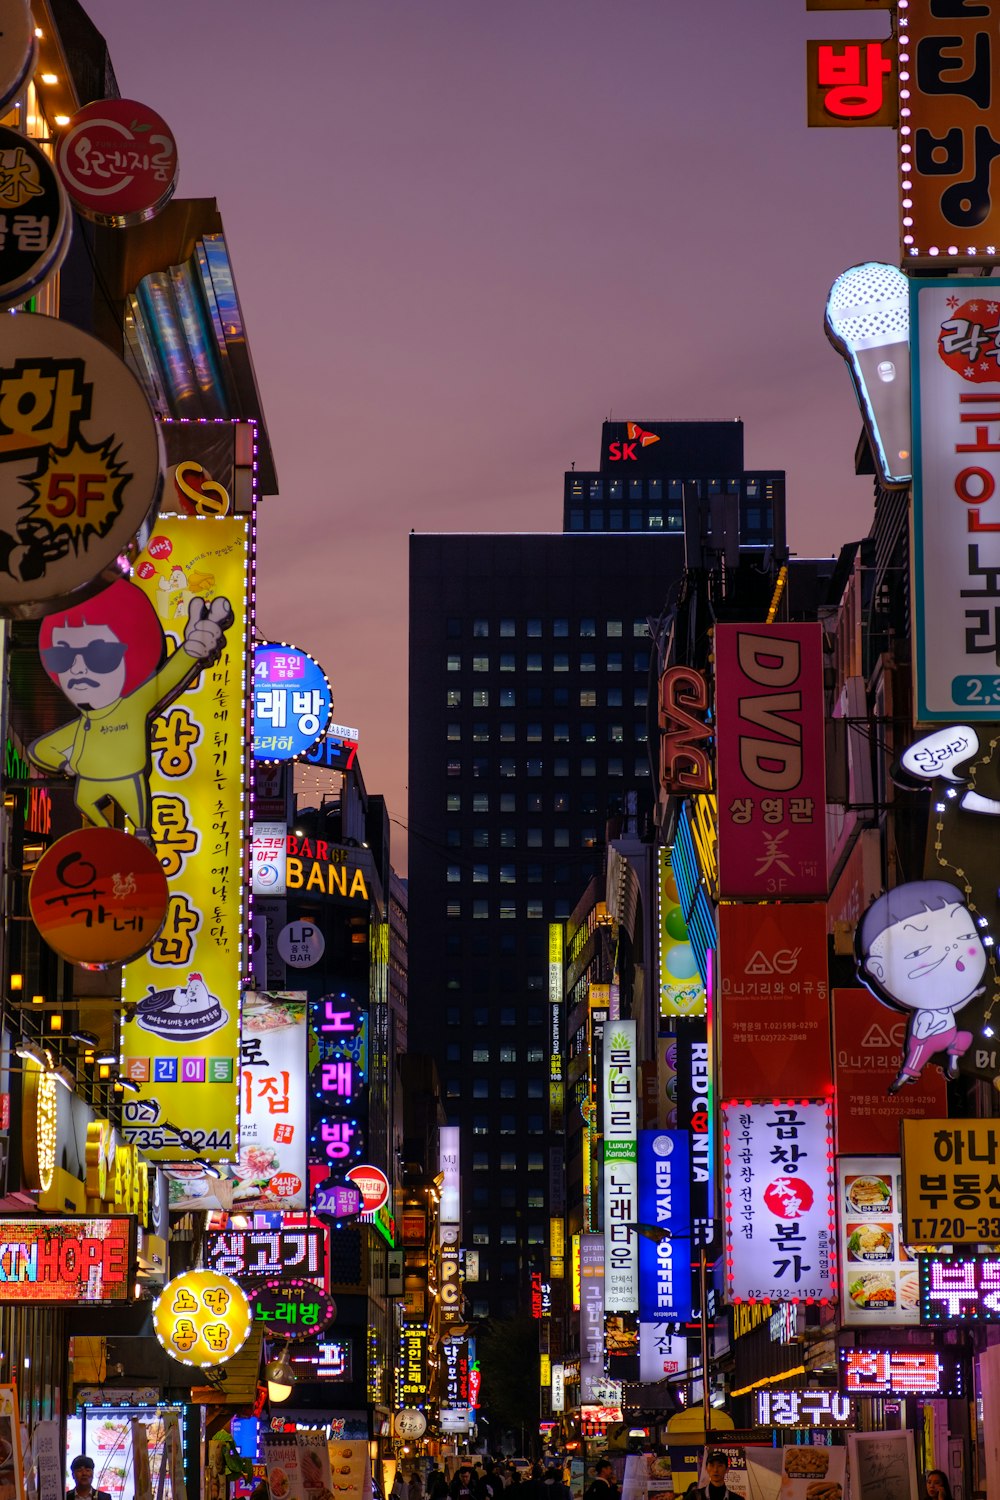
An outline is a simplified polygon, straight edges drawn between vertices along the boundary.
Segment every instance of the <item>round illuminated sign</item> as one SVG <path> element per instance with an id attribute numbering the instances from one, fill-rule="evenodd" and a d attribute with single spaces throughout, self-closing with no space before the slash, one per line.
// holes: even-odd
<path id="1" fill-rule="evenodd" d="M 333 708 L 332 690 L 323 668 L 307 653 L 294 646 L 278 643 L 257 644 L 254 653 L 254 759 L 267 762 L 292 760 L 308 752 L 325 733 L 331 719 Z"/>
<path id="2" fill-rule="evenodd" d="M 28 618 L 54 612 L 60 604 L 86 596 L 127 574 L 132 554 L 145 543 L 162 488 L 162 439 L 144 391 L 123 362 L 102 343 L 68 323 L 28 313 L 0 319 L 0 509 L 0 615 Z"/>
<path id="3" fill-rule="evenodd" d="M 362 1195 L 362 1212 L 375 1212 L 388 1201 L 390 1187 L 386 1174 L 376 1167 L 363 1164 L 350 1169 L 345 1175 L 346 1179 L 357 1187 Z"/>
<path id="4" fill-rule="evenodd" d="M 37 144 L 12 129 L 0 126 L 0 198 L 3 208 L 0 241 L 0 307 L 10 308 L 24 302 L 59 267 L 68 249 L 71 232 L 71 220 L 69 200 L 49 159 Z M 40 395 L 35 398 L 34 407 L 43 399 Z M 4 452 L 3 457 L 17 456 Z"/>
<path id="5" fill-rule="evenodd" d="M 86 827 L 63 836 L 45 852 L 33 872 L 29 888 L 29 909 L 36 928 L 49 946 L 65 961 L 96 969 L 129 962 L 148 950 L 161 930 L 167 914 L 169 895 L 167 878 L 154 851 L 146 843 L 117 829 Z"/>
<path id="6" fill-rule="evenodd" d="M 272 1279 L 251 1292 L 254 1321 L 263 1327 L 266 1339 L 292 1342 L 307 1339 L 319 1333 L 336 1320 L 337 1310 L 335 1301 L 312 1282 L 301 1280 L 281 1281 Z"/>
<path id="7" fill-rule="evenodd" d="M 0 32 L 0 112 L 5 112 L 8 105 L 22 92 L 33 72 L 37 61 L 38 49 L 34 18 L 28 0 L 4 0 L 2 28 Z"/>
<path id="8" fill-rule="evenodd" d="M 415 1440 L 420 1438 L 425 1434 L 427 1427 L 427 1418 L 422 1411 L 410 1408 L 405 1408 L 396 1412 L 394 1422 L 396 1436 L 408 1440 Z"/>
<path id="9" fill-rule="evenodd" d="M 122 228 L 153 218 L 174 194 L 178 172 L 177 146 L 168 125 L 155 111 L 143 104 L 126 98 L 93 101 L 76 113 L 57 140 L 56 165 L 65 187 L 77 208 L 87 218 L 102 225 Z"/>
<path id="10" fill-rule="evenodd" d="M 289 923 L 279 931 L 276 942 L 278 953 L 283 962 L 292 968 L 305 969 L 315 966 L 322 958 L 325 951 L 325 940 L 322 933 L 314 923 L 299 921 Z"/>
<path id="11" fill-rule="evenodd" d="M 232 1358 L 243 1346 L 250 1332 L 253 1315 L 245 1292 L 233 1279 L 215 1271 L 203 1269 L 185 1272 L 170 1281 L 154 1304 L 153 1315 L 154 1330 L 159 1343 L 170 1356 L 181 1363 L 201 1368 L 220 1364 Z"/>

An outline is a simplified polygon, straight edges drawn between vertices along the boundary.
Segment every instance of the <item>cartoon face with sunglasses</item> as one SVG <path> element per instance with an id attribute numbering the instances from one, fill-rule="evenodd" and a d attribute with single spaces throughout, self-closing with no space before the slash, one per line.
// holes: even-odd
<path id="1" fill-rule="evenodd" d="M 141 589 L 122 579 L 88 602 L 46 617 L 40 626 L 39 649 L 44 669 L 78 711 L 80 717 L 33 742 L 27 754 L 42 769 L 76 777 L 75 805 L 89 822 L 114 826 L 109 804 L 117 804 L 133 824 L 136 835 L 150 843 L 149 743 L 151 723 L 183 691 L 200 670 L 217 660 L 225 645 L 225 633 L 234 620 L 229 600 L 191 598 L 183 640 L 170 657 L 165 656 L 165 639 L 154 606 Z"/>

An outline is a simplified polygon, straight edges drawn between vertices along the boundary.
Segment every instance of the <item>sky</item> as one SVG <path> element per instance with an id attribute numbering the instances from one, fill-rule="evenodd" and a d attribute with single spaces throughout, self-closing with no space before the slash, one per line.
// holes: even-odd
<path id="1" fill-rule="evenodd" d="M 888 12 L 806 12 L 804 0 L 275 0 L 82 0 L 108 42 L 121 93 L 157 108 L 179 140 L 179 196 L 218 198 L 279 475 L 280 495 L 261 505 L 257 620 L 264 635 L 301 645 L 320 659 L 333 682 L 336 721 L 359 728 L 364 782 L 389 801 L 395 866 L 405 872 L 408 533 L 561 530 L 563 472 L 598 467 L 601 421 L 742 417 L 747 467 L 787 470 L 789 545 L 799 555 L 829 555 L 870 528 L 872 483 L 853 474 L 860 421 L 845 366 L 823 335 L 824 302 L 833 278 L 854 262 L 898 259 L 894 131 L 805 128 L 806 39 L 888 35 Z"/>

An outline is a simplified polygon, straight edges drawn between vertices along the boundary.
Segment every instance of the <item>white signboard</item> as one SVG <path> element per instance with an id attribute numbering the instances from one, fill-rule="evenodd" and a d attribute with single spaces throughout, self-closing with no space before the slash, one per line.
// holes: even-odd
<path id="1" fill-rule="evenodd" d="M 269 897 L 282 897 L 286 895 L 286 847 L 287 829 L 284 823 L 254 821 L 251 854 L 251 874 L 253 895 Z"/>
<path id="2" fill-rule="evenodd" d="M 841 1307 L 843 1324 L 856 1327 L 913 1326 L 919 1325 L 918 1264 L 902 1242 L 901 1159 L 897 1157 L 841 1157 L 838 1161 L 838 1202 L 842 1288 Z"/>
<path id="3" fill-rule="evenodd" d="M 461 1220 L 460 1169 L 460 1131 L 458 1126 L 443 1126 L 439 1133 L 439 1155 L 440 1171 L 443 1178 L 439 1214 L 439 1222 L 443 1225 L 459 1225 Z"/>
<path id="4" fill-rule="evenodd" d="M 915 413 L 913 491 L 913 599 L 916 628 L 914 639 L 917 694 L 916 717 L 920 720 L 994 720 L 1000 717 L 1000 418 L 1000 300 L 981 279 L 915 280 L 911 280 L 911 338 Z"/>
<path id="5" fill-rule="evenodd" d="M 628 1313 L 638 1311 L 639 1270 L 638 1236 L 634 1228 L 638 1215 L 636 1022 L 622 1019 L 605 1023 L 602 1046 L 602 1124 L 604 1140 L 603 1197 L 605 1253 L 605 1313 Z"/>
<path id="6" fill-rule="evenodd" d="M 563 1363 L 554 1363 L 551 1368 L 551 1409 L 553 1414 L 562 1413 L 565 1408 L 565 1372 Z"/>
<path id="7" fill-rule="evenodd" d="M 829 1105 L 824 1101 L 753 1103 L 727 1102 L 722 1105 L 725 1146 L 726 1279 L 728 1300 L 816 1301 L 837 1296 L 836 1254 L 832 1172 L 832 1123 Z"/>
<path id="8" fill-rule="evenodd" d="M 247 992 L 243 1002 L 240 1062 L 240 1143 L 238 1159 L 232 1170 L 237 1180 L 233 1191 L 232 1211 L 295 1210 L 307 1207 L 306 1135 L 308 1035 L 305 992 Z"/>
<path id="9" fill-rule="evenodd" d="M 640 1380 L 644 1384 L 658 1382 L 670 1377 L 680 1377 L 688 1366 L 687 1336 L 676 1334 L 670 1324 L 642 1321 L 639 1326 Z"/>

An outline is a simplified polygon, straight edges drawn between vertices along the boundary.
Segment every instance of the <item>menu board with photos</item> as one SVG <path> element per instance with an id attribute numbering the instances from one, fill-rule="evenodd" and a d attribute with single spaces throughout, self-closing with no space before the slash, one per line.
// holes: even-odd
<path id="1" fill-rule="evenodd" d="M 846 1450 L 842 1447 L 804 1445 L 784 1446 L 780 1486 L 780 1500 L 843 1500 L 846 1490 Z"/>
<path id="2" fill-rule="evenodd" d="M 901 1168 L 900 1157 L 842 1157 L 838 1159 L 838 1207 L 843 1279 L 842 1320 L 847 1327 L 915 1326 L 919 1324 L 918 1271 L 916 1259 L 903 1243 L 900 1192 Z"/>

